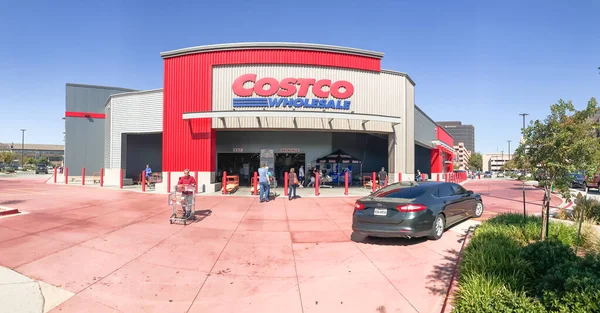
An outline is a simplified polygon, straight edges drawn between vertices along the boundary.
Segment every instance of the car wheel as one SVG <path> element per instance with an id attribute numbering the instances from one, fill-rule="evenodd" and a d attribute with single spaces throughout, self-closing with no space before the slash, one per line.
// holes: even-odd
<path id="1" fill-rule="evenodd" d="M 427 237 L 432 240 L 437 240 L 441 238 L 444 232 L 445 228 L 445 219 L 443 215 L 442 214 L 438 214 L 435 219 L 433 223 L 433 226 L 431 230 L 431 234 Z"/>
<path id="2" fill-rule="evenodd" d="M 476 205 L 475 212 L 475 217 L 479 217 L 483 214 L 484 208 L 483 203 L 479 201 L 478 201 Z"/>

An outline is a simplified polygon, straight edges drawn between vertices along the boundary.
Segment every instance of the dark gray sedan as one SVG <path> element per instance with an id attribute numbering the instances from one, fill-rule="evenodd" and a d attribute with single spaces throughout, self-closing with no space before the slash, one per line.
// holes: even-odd
<path id="1" fill-rule="evenodd" d="M 441 238 L 446 228 L 471 217 L 480 217 L 483 212 L 484 206 L 480 195 L 464 188 L 459 184 L 447 182 L 402 182 L 390 185 L 370 195 L 356 201 L 353 216 L 353 231 L 362 235 L 378 237 L 428 237 L 434 240 Z"/>

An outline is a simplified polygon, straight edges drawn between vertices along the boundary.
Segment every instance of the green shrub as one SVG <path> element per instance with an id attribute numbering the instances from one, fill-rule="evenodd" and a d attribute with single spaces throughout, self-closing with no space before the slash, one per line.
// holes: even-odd
<path id="1" fill-rule="evenodd" d="M 522 258 L 530 264 L 534 277 L 541 277 L 547 274 L 547 272 L 557 265 L 576 261 L 577 257 L 572 249 L 557 239 L 553 238 L 548 240 L 535 242 L 523 248 L 520 253 Z"/>
<path id="2" fill-rule="evenodd" d="M 459 285 L 459 291 L 456 295 L 454 313 L 492 313 L 503 312 L 526 313 L 545 313 L 546 311 L 539 301 L 535 299 L 528 298 L 524 292 L 515 292 L 510 290 L 504 286 L 501 280 L 492 276 L 481 274 L 461 275 L 461 282 Z"/>
<path id="3" fill-rule="evenodd" d="M 598 256 L 592 255 L 559 264 L 550 269 L 538 282 L 534 291 L 542 300 L 547 309 L 552 312 L 574 312 L 579 313 L 600 311 L 600 261 Z"/>
<path id="4" fill-rule="evenodd" d="M 573 208 L 572 216 L 574 220 L 578 221 L 583 211 L 583 215 L 584 219 L 589 220 L 594 220 L 597 224 L 600 220 L 600 201 L 592 198 L 586 198 L 580 193 L 579 192 L 575 200 L 575 204 L 576 204 Z"/>

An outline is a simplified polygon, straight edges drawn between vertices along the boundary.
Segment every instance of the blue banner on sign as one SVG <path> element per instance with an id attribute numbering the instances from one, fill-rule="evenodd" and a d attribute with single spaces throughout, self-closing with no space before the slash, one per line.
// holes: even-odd
<path id="1" fill-rule="evenodd" d="M 266 108 L 273 107 L 277 108 L 281 107 L 286 108 L 303 108 L 326 109 L 350 110 L 351 101 L 347 100 L 321 99 L 295 98 L 234 98 L 232 102 L 234 108 Z"/>

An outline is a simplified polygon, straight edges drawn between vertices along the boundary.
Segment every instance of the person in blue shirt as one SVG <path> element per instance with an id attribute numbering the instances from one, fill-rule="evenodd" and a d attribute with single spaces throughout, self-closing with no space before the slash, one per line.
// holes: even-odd
<path id="1" fill-rule="evenodd" d="M 269 176 L 268 169 L 267 165 L 263 163 L 261 167 L 258 170 L 259 181 L 260 189 L 260 193 L 259 195 L 260 199 L 260 203 L 265 202 L 269 202 L 268 193 L 269 195 Z"/>
<path id="2" fill-rule="evenodd" d="M 149 163 L 148 165 L 147 163 L 145 171 L 146 179 L 146 184 L 149 185 L 150 185 L 150 176 L 152 172 L 152 168 L 151 170 Z"/>

